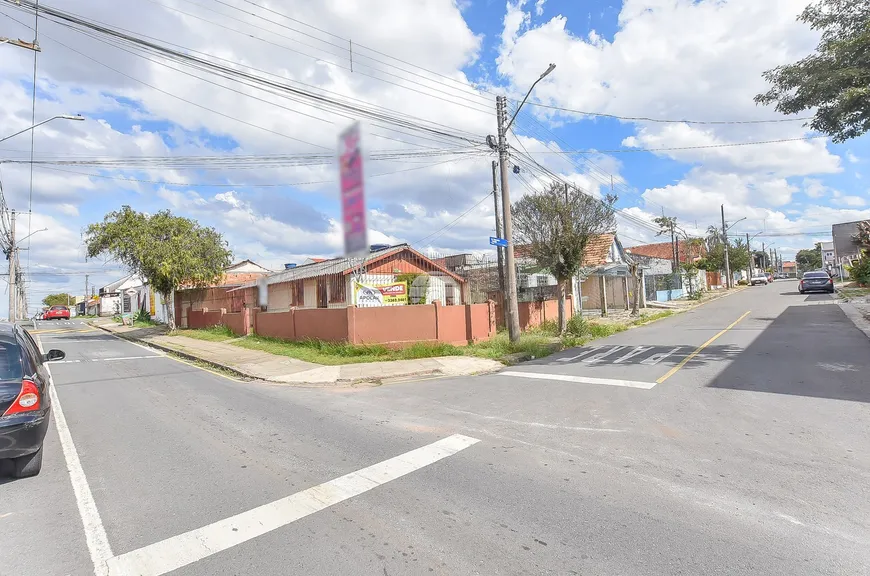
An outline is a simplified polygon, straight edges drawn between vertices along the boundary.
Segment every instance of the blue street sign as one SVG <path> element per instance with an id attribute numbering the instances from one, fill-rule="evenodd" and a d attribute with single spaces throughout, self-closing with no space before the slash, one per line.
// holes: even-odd
<path id="1" fill-rule="evenodd" d="M 490 245 L 502 247 L 507 247 L 508 243 L 506 239 L 499 238 L 495 237 L 490 237 L 489 240 Z"/>

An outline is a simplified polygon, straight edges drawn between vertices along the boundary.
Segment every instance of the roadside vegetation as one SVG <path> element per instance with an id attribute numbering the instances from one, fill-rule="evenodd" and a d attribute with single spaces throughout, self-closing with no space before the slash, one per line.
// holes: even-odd
<path id="1" fill-rule="evenodd" d="M 215 342 L 226 342 L 245 349 L 257 350 L 319 364 L 330 365 L 429 358 L 444 356 L 471 356 L 508 362 L 513 355 L 529 358 L 541 358 L 563 349 L 583 345 L 593 340 L 610 336 L 616 333 L 672 315 L 672 310 L 649 313 L 627 321 L 589 320 L 576 316 L 568 320 L 566 333 L 560 337 L 558 324 L 554 321 L 548 321 L 537 327 L 525 332 L 517 343 L 511 343 L 507 333 L 502 330 L 489 340 L 463 346 L 434 342 L 420 342 L 401 349 L 394 349 L 381 345 L 360 345 L 328 342 L 317 340 L 291 341 L 254 335 L 240 338 L 223 325 L 197 330 L 184 329 L 171 331 L 169 336 L 181 336 Z"/>

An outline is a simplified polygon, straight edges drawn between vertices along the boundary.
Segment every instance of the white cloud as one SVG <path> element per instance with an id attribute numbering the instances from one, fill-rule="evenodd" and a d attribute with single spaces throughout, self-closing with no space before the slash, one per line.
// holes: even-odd
<path id="1" fill-rule="evenodd" d="M 846 156 L 847 160 L 851 163 L 856 163 L 860 162 L 860 158 L 850 151 L 847 151 Z"/>
<path id="2" fill-rule="evenodd" d="M 855 207 L 862 207 L 868 204 L 867 203 L 866 200 L 859 196 L 847 195 L 838 198 L 833 201 L 835 204 L 844 206 Z"/>
<path id="3" fill-rule="evenodd" d="M 537 16 L 542 16 L 544 11 L 544 6 L 546 2 L 546 0 L 536 0 L 535 5 L 535 11 Z"/>

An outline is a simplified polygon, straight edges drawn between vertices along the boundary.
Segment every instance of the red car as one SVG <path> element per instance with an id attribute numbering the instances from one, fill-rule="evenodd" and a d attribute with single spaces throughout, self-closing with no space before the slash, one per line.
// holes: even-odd
<path id="1" fill-rule="evenodd" d="M 61 319 L 66 320 L 70 320 L 70 311 L 68 307 L 61 305 L 53 306 L 48 310 L 44 313 L 43 318 L 45 320 Z"/>

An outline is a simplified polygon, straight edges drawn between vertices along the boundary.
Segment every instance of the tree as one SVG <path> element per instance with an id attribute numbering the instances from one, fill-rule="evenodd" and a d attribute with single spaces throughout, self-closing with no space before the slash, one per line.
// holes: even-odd
<path id="1" fill-rule="evenodd" d="M 89 257 L 108 254 L 145 280 L 168 301 L 173 291 L 183 285 L 195 288 L 204 287 L 217 281 L 222 277 L 224 268 L 230 264 L 232 255 L 220 233 L 211 228 L 202 226 L 193 220 L 173 215 L 167 209 L 151 215 L 134 211 L 128 206 L 123 206 L 120 211 L 109 212 L 103 222 L 89 225 L 86 231 L 85 243 Z M 169 326 L 174 328 L 173 306 L 169 305 Z"/>
<path id="2" fill-rule="evenodd" d="M 768 253 L 764 251 L 757 250 L 753 254 L 753 267 L 756 268 L 765 269 L 769 268 L 771 264 L 770 257 Z"/>
<path id="3" fill-rule="evenodd" d="M 799 271 L 807 271 L 821 269 L 823 265 L 821 250 L 821 243 L 816 243 L 814 249 L 807 249 L 798 251 L 796 255 L 796 264 Z"/>
<path id="4" fill-rule="evenodd" d="M 772 86 L 768 92 L 755 96 L 755 102 L 765 105 L 776 103 L 776 110 L 784 114 L 795 114 L 805 110 L 816 109 L 815 115 L 809 124 L 810 128 L 831 136 L 836 143 L 857 137 L 870 130 L 870 27 L 870 3 L 866 0 L 820 0 L 806 8 L 797 19 L 808 24 L 813 29 L 823 32 L 816 52 L 795 63 L 781 66 L 764 72 L 763 76 Z"/>
<path id="5" fill-rule="evenodd" d="M 68 305 L 75 302 L 75 297 L 67 293 L 58 293 L 56 294 L 50 294 L 45 297 L 42 301 L 43 305 L 50 307 L 57 305 Z"/>
<path id="6" fill-rule="evenodd" d="M 729 243 L 729 259 L 732 272 L 739 270 L 746 270 L 749 265 L 749 256 L 746 243 L 741 239 L 737 239 Z"/>
<path id="7" fill-rule="evenodd" d="M 857 232 L 854 236 L 855 243 L 859 245 L 863 249 L 870 250 L 870 219 L 857 223 Z"/>
<path id="8" fill-rule="evenodd" d="M 559 325 L 561 334 L 567 330 L 567 316 L 565 312 L 565 299 L 569 282 L 582 268 L 586 246 L 593 236 L 613 230 L 615 223 L 614 203 L 617 197 L 609 195 L 602 201 L 574 187 L 554 182 L 546 190 L 525 196 L 512 206 L 514 234 L 517 241 L 529 247 L 529 254 L 543 268 L 548 270 L 556 277 L 559 288 Z"/>

